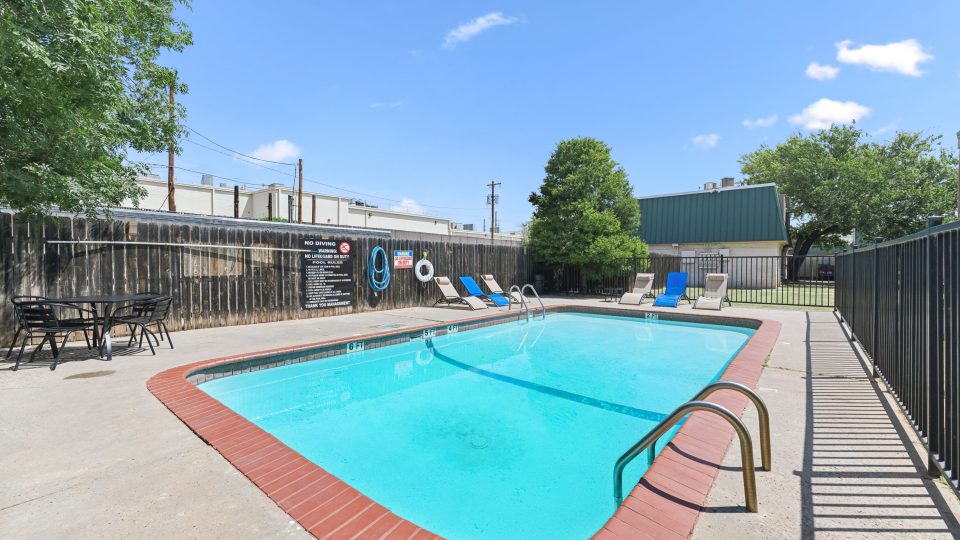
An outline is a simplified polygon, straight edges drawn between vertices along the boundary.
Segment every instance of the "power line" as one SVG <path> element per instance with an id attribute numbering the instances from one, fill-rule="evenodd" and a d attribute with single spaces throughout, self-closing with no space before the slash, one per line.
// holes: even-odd
<path id="1" fill-rule="evenodd" d="M 197 146 L 214 152 L 225 156 L 238 158 L 239 156 L 225 152 L 219 150 L 188 139 L 184 139 L 185 141 Z M 287 176 L 291 173 L 286 171 L 282 171 L 265 165 L 241 159 L 242 162 L 251 165 L 255 166 Z"/>
<path id="2" fill-rule="evenodd" d="M 257 182 L 218 175 L 211 173 L 179 166 L 175 166 L 173 169 L 196 173 L 203 175 L 207 175 L 224 180 L 235 182 L 241 184 L 265 187 L 269 187 L 269 184 L 265 184 Z M 168 168 L 168 165 L 152 163 L 147 163 L 148 166 L 155 167 Z"/>
<path id="3" fill-rule="evenodd" d="M 403 203 L 403 200 L 389 198 L 364 192 L 357 191 L 304 177 L 304 182 L 306 182 L 360 196 L 395 203 Z M 249 185 L 253 185 L 267 187 L 267 184 L 223 176 L 211 173 L 178 166 L 175 166 L 174 169 L 201 174 L 208 174 L 216 178 Z M 426 204 L 417 202 L 419 206 L 438 209 L 450 210 L 473 211 L 481 211 L 477 208 L 447 206 Z M 167 165 L 152 163 L 146 165 L 167 168 Z M 274 169 L 269 170 L 286 175 L 290 174 L 285 172 Z M 252 162 L 251 165 L 257 165 Z"/>
<path id="4" fill-rule="evenodd" d="M 402 203 L 405 201 L 380 196 L 348 189 L 330 184 L 310 179 L 304 178 L 304 181 L 320 185 L 326 187 L 354 194 L 385 201 L 398 203 Z M 427 204 L 416 202 L 420 206 L 441 209 L 475 211 L 481 210 L 477 208 L 461 207 L 457 207 Z"/>
<path id="5" fill-rule="evenodd" d="M 186 139 L 188 142 L 215 152 L 235 158 L 234 154 L 254 160 L 283 165 L 288 165 L 296 167 L 297 164 L 267 160 L 247 155 L 225 146 L 213 140 L 189 126 L 184 125 L 192 132 L 195 133 L 218 147 L 233 153 L 227 154 L 190 140 Z M 380 196 L 354 190 L 315 180 L 304 178 L 304 181 L 352 194 L 375 199 L 396 203 L 402 203 L 405 201 Z M 421 206 L 431 208 L 450 210 L 473 211 L 482 211 L 478 208 L 458 207 L 417 203 Z M 256 163 L 245 161 L 243 162 L 275 172 L 279 174 L 288 175 L 289 173 L 275 169 Z M 294 179 L 296 179 L 296 170 L 293 171 Z M 220 178 L 225 178 L 215 175 L 211 175 Z"/>
<path id="6" fill-rule="evenodd" d="M 264 159 L 248 155 L 235 150 L 218 143 L 210 138 L 191 127 L 184 124 L 185 127 L 192 132 L 200 136 L 211 143 L 223 149 L 233 153 L 253 160 L 283 165 L 288 165 L 295 166 L 295 163 L 282 162 Z"/>

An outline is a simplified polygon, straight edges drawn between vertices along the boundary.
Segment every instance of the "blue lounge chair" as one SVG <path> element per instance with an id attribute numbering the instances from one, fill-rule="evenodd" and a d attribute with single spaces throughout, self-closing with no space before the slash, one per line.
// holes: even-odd
<path id="1" fill-rule="evenodd" d="M 483 291 L 473 278 L 469 276 L 460 276 L 459 279 L 470 295 L 493 302 L 497 306 L 507 306 L 511 303 L 505 297 L 497 293 L 484 293 Z"/>
<path id="2" fill-rule="evenodd" d="M 654 303 L 655 306 L 677 307 L 681 299 L 686 299 L 689 304 L 690 300 L 686 295 L 687 277 L 687 272 L 670 272 L 667 277 L 666 286 L 664 294 L 658 295 Z"/>

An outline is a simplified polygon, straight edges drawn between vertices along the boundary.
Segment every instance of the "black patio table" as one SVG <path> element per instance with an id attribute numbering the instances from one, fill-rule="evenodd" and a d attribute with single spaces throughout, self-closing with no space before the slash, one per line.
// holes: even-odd
<path id="1" fill-rule="evenodd" d="M 55 301 L 72 304 L 89 304 L 95 313 L 93 334 L 94 340 L 98 347 L 100 338 L 97 317 L 102 317 L 103 323 L 103 335 L 107 360 L 112 360 L 112 341 L 110 335 L 110 321 L 116 306 L 154 299 L 160 295 L 155 294 L 139 293 L 137 294 L 112 294 L 90 295 L 57 298 Z"/>
<path id="2" fill-rule="evenodd" d="M 602 290 L 604 301 L 608 302 L 615 301 L 621 296 L 624 291 L 623 287 L 607 287 Z"/>

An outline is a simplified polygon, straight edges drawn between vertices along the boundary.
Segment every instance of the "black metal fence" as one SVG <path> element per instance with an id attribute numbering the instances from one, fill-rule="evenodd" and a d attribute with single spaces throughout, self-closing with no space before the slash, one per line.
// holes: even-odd
<path id="1" fill-rule="evenodd" d="M 801 259 L 790 256 L 708 256 L 686 257 L 653 254 L 648 257 L 616 261 L 604 266 L 584 269 L 572 266 L 549 267 L 542 265 L 534 267 L 534 284 L 538 290 L 551 294 L 578 294 L 616 296 L 632 287 L 637 272 L 655 273 L 654 293 L 662 293 L 668 272 L 681 271 L 688 273 L 688 295 L 694 300 L 703 290 L 704 276 L 709 273 L 726 273 L 729 277 L 728 295 L 732 303 L 771 304 L 822 307 L 834 307 L 834 255 L 809 255 Z M 793 264 L 798 264 L 795 279 L 788 279 Z"/>
<path id="2" fill-rule="evenodd" d="M 931 474 L 944 474 L 956 490 L 960 471 L 960 312 L 960 222 L 941 225 L 932 220 L 930 229 L 914 235 L 841 254 L 836 259 L 836 309 L 870 357 L 876 374 L 883 378 L 924 441 L 929 452 Z"/>

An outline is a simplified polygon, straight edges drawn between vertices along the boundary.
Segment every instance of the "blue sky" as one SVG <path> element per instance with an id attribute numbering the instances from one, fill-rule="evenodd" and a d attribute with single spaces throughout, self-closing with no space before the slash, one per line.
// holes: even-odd
<path id="1" fill-rule="evenodd" d="M 546 2 L 254 2 L 206 0 L 179 12 L 194 32 L 195 44 L 183 53 L 164 55 L 164 63 L 177 67 L 191 91 L 178 99 L 188 107 L 187 125 L 217 142 L 239 151 L 290 162 L 303 157 L 307 190 L 352 195 L 314 181 L 373 195 L 365 198 L 386 208 L 405 200 L 408 207 L 480 226 L 490 210 L 484 205 L 490 179 L 502 182 L 500 216 L 504 230 L 516 229 L 531 216 L 527 196 L 540 185 L 546 160 L 559 139 L 588 135 L 604 140 L 627 171 L 637 196 L 696 189 L 705 181 L 739 175 L 738 157 L 764 143 L 772 144 L 835 119 L 859 118 L 859 125 L 882 139 L 900 128 L 943 135 L 952 148 L 960 121 L 959 2 L 714 2 L 665 3 L 617 2 L 574 3 Z M 293 167 L 269 165 L 282 173 L 256 167 L 186 142 L 179 166 L 261 183 L 291 181 Z M 180 181 L 199 182 L 199 174 L 180 171 Z M 156 155 L 149 161 L 165 164 L 165 155 Z M 195 134 L 191 141 L 214 147 Z"/>

